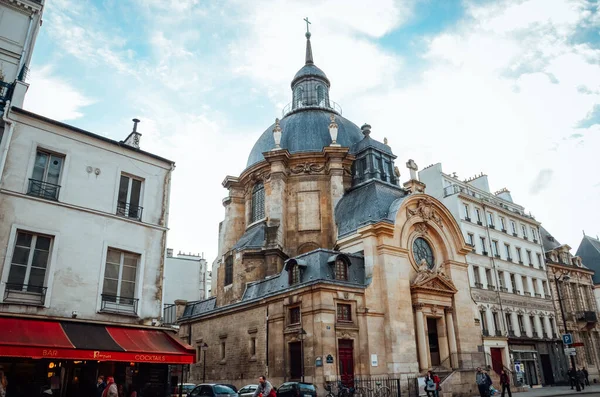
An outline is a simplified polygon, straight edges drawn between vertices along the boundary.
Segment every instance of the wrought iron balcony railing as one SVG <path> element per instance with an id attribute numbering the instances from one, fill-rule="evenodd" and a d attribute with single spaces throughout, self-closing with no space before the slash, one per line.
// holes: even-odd
<path id="1" fill-rule="evenodd" d="M 2 81 L 0 81 L 0 104 L 3 104 L 2 105 L 11 98 L 13 89 L 13 84 Z"/>
<path id="2" fill-rule="evenodd" d="M 137 315 L 138 303 L 139 299 L 134 298 L 111 295 L 106 294 L 102 294 L 101 297 L 102 298 L 101 305 L 101 311 L 118 313 L 123 314 Z"/>
<path id="3" fill-rule="evenodd" d="M 128 203 L 122 202 L 118 202 L 117 205 L 116 215 L 122 216 L 134 219 L 141 221 L 142 217 L 143 207 L 139 206 L 132 206 Z"/>
<path id="4" fill-rule="evenodd" d="M 598 321 L 596 312 L 592 311 L 580 311 L 576 313 L 576 320 L 582 322 L 591 323 L 595 323 Z"/>
<path id="5" fill-rule="evenodd" d="M 539 338 L 539 335 L 537 331 L 533 331 L 532 334 L 532 338 Z"/>
<path id="6" fill-rule="evenodd" d="M 310 104 L 289 102 L 283 109 L 282 112 L 282 118 L 289 114 L 296 111 L 307 109 L 323 109 L 332 110 L 342 116 L 342 109 L 340 105 L 333 101 L 329 100 L 324 100 L 319 103 Z"/>
<path id="7" fill-rule="evenodd" d="M 495 332 L 495 336 L 499 337 L 503 336 L 503 334 L 501 330 L 496 330 Z"/>
<path id="8" fill-rule="evenodd" d="M 508 336 L 511 337 L 515 337 L 516 335 L 514 331 L 515 330 L 509 330 L 508 332 Z"/>
<path id="9" fill-rule="evenodd" d="M 43 305 L 45 302 L 47 287 L 14 283 L 7 283 L 4 294 L 4 301 L 7 302 L 19 304 L 36 305 Z"/>
<path id="10" fill-rule="evenodd" d="M 475 282 L 475 287 L 481 289 L 483 289 L 483 284 L 479 282 Z"/>
<path id="11" fill-rule="evenodd" d="M 57 201 L 58 199 L 61 186 L 59 185 L 33 179 L 29 179 L 29 182 L 27 194 L 33 196 L 40 197 L 45 199 Z"/>
<path id="12" fill-rule="evenodd" d="M 543 296 L 539 293 L 535 293 L 535 297 L 540 298 Z"/>
<path id="13" fill-rule="evenodd" d="M 482 335 L 485 336 L 489 336 L 489 330 L 485 329 L 482 329 Z"/>
<path id="14" fill-rule="evenodd" d="M 501 286 L 500 289 L 501 292 L 508 292 L 508 288 Z"/>

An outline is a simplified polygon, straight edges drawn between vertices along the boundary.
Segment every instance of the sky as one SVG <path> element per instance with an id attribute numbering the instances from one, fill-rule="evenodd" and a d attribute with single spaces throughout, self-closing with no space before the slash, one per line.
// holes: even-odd
<path id="1" fill-rule="evenodd" d="M 141 148 L 177 162 L 172 182 L 168 245 L 176 251 L 203 253 L 210 264 L 218 251 L 218 225 L 225 215 L 221 200 L 228 194 L 221 184 L 227 175 L 237 176 L 244 170 L 252 145 L 291 100 L 290 80 L 304 62 L 306 17 L 310 18 L 314 61 L 331 80 L 330 98 L 342 106 L 344 116 L 359 126 L 367 121 L 372 127 L 372 137 L 381 141 L 386 136 L 406 180 L 405 162 L 412 158 L 421 168 L 441 161 L 445 173 L 456 172 L 461 180 L 482 172 L 488 175 L 492 191 L 508 188 L 515 202 L 525 207 L 560 241 L 576 249 L 584 231 L 589 235 L 600 234 L 600 164 L 600 4 L 596 1 L 574 0 L 435 1 L 431 0 L 214 0 L 47 0 L 32 61 L 25 109 L 121 141 L 131 132 L 133 118 L 140 118 Z"/>

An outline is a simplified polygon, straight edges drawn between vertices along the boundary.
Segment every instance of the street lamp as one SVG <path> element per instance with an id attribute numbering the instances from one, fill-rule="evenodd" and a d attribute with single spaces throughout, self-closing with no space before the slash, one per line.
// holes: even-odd
<path id="1" fill-rule="evenodd" d="M 206 352 L 208 348 L 208 346 L 205 342 L 201 345 L 201 349 L 203 353 L 203 383 L 205 383 L 206 364 Z"/>
<path id="2" fill-rule="evenodd" d="M 302 327 L 298 332 L 298 338 L 301 342 L 301 381 L 304 382 L 304 341 L 306 337 L 307 333 L 306 332 Z"/>
<path id="3" fill-rule="evenodd" d="M 567 328 L 567 323 L 563 307 L 562 297 L 561 294 L 561 290 L 559 286 L 558 281 L 564 282 L 568 282 L 570 280 L 570 276 L 566 273 L 562 272 L 558 278 L 555 274 L 553 275 L 555 282 L 561 315 L 565 332 L 568 333 Z M 575 359 L 573 355 L 570 355 L 570 357 L 572 368 L 572 374 L 575 378 L 576 390 L 581 392 L 581 390 L 577 376 L 576 370 Z M 568 345 L 569 347 L 572 345 Z"/>

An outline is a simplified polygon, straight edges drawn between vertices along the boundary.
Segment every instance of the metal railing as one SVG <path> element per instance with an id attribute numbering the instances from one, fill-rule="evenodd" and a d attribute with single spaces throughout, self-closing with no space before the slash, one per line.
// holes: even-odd
<path id="1" fill-rule="evenodd" d="M 501 292 L 508 292 L 508 288 L 503 286 L 501 286 L 500 289 Z"/>
<path id="2" fill-rule="evenodd" d="M 129 314 L 136 315 L 137 313 L 138 303 L 139 299 L 105 294 L 102 294 L 101 311 L 113 312 L 125 314 Z"/>
<path id="3" fill-rule="evenodd" d="M 495 336 L 499 337 L 503 336 L 502 330 L 495 330 Z"/>
<path id="4" fill-rule="evenodd" d="M 508 331 L 508 336 L 511 337 L 516 337 L 515 331 L 511 329 L 509 330 Z"/>
<path id="5" fill-rule="evenodd" d="M 116 215 L 122 216 L 134 219 L 141 221 L 142 217 L 143 207 L 139 206 L 131 206 L 130 203 L 118 202 L 117 205 Z"/>
<path id="6" fill-rule="evenodd" d="M 483 284 L 479 282 L 476 282 L 474 283 L 476 288 L 483 289 Z"/>
<path id="7" fill-rule="evenodd" d="M 535 293 L 535 297 L 541 298 L 541 296 L 542 298 L 541 293 Z"/>
<path id="8" fill-rule="evenodd" d="M 45 302 L 47 287 L 14 283 L 7 283 L 4 294 L 4 301 L 16 303 L 35 305 L 43 305 Z"/>
<path id="9" fill-rule="evenodd" d="M 176 305 L 174 304 L 165 304 L 163 310 L 163 324 L 166 325 L 170 325 L 175 324 L 177 318 L 176 317 Z"/>
<path id="10" fill-rule="evenodd" d="M 3 81 L 0 81 L 0 103 L 4 104 L 5 102 L 11 98 L 14 85 L 12 83 L 8 83 Z"/>
<path id="11" fill-rule="evenodd" d="M 539 338 L 539 335 L 537 331 L 532 331 L 532 338 Z"/>
<path id="12" fill-rule="evenodd" d="M 598 321 L 596 312 L 592 311 L 578 311 L 575 316 L 577 321 L 585 322 L 590 323 L 595 323 Z"/>
<path id="13" fill-rule="evenodd" d="M 490 335 L 489 330 L 485 329 L 482 329 L 482 335 L 487 337 L 488 336 Z"/>
<path id="14" fill-rule="evenodd" d="M 294 101 L 290 102 L 283 108 L 282 113 L 282 118 L 289 114 L 296 111 L 300 110 L 309 109 L 319 109 L 332 110 L 342 116 L 342 109 L 340 105 L 333 101 L 327 100 L 320 103 L 308 104 L 296 103 L 294 107 Z"/>
<path id="15" fill-rule="evenodd" d="M 42 181 L 33 179 L 29 179 L 29 182 L 27 194 L 33 196 L 40 197 L 46 199 L 57 201 L 59 194 L 61 186 L 47 182 Z"/>

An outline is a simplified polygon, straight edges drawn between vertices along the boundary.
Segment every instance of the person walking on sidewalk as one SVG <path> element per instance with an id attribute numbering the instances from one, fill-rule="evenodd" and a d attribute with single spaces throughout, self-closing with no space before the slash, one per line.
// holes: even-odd
<path id="1" fill-rule="evenodd" d="M 489 397 L 489 389 L 492 383 L 491 379 L 487 373 L 483 371 L 482 371 L 480 367 L 477 368 L 476 378 L 476 382 L 481 397 Z"/>
<path id="2" fill-rule="evenodd" d="M 576 373 L 576 381 L 579 382 L 582 391 L 583 390 L 585 389 L 585 376 L 582 370 L 580 368 Z"/>
<path id="3" fill-rule="evenodd" d="M 571 388 L 572 391 L 576 385 L 577 379 L 576 372 L 574 368 L 572 368 L 568 370 L 568 375 Z"/>
<path id="4" fill-rule="evenodd" d="M 501 372 L 500 378 L 500 382 L 502 390 L 502 397 L 506 396 L 505 395 L 505 391 L 508 391 L 508 397 L 512 397 L 512 394 L 510 388 L 510 379 L 508 375 L 503 369 Z"/>
<path id="5" fill-rule="evenodd" d="M 585 379 L 585 384 L 586 386 L 590 386 L 589 378 L 589 374 L 588 370 L 584 367 L 583 366 L 582 371 L 583 372 Z"/>

